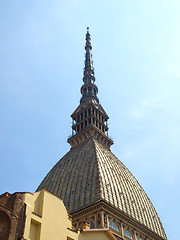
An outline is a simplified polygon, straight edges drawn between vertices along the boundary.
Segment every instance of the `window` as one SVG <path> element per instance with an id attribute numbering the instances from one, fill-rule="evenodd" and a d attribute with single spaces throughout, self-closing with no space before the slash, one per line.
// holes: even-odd
<path id="1" fill-rule="evenodd" d="M 111 221 L 109 223 L 109 227 L 113 229 L 118 232 L 120 232 L 119 228 L 115 222 Z"/>
<path id="2" fill-rule="evenodd" d="M 133 238 L 129 230 L 125 229 L 124 230 L 124 235 L 130 239 L 134 239 Z"/>
<path id="3" fill-rule="evenodd" d="M 83 91 L 84 93 L 85 95 L 87 93 L 87 89 L 85 87 Z"/>
<path id="4" fill-rule="evenodd" d="M 95 227 L 93 222 L 91 220 L 90 222 L 90 229 L 94 229 Z"/>
<path id="5" fill-rule="evenodd" d="M 88 92 L 90 96 L 92 93 L 92 87 L 88 87 Z"/>
<path id="6" fill-rule="evenodd" d="M 91 113 L 91 109 L 88 109 L 88 114 L 90 117 Z"/>

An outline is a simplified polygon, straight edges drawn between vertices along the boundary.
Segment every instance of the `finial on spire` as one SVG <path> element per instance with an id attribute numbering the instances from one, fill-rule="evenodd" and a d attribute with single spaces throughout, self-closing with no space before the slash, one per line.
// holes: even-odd
<path id="1" fill-rule="evenodd" d="M 90 51 L 92 49 L 90 40 L 91 40 L 89 31 L 89 27 L 87 27 L 86 40 L 86 44 L 85 49 L 86 51 L 89 47 Z"/>

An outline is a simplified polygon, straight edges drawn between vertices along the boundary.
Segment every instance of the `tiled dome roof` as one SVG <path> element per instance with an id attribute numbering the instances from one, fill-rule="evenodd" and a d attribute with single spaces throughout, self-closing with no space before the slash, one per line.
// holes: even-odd
<path id="1" fill-rule="evenodd" d="M 138 182 L 128 169 L 124 165 L 108 148 L 92 137 L 77 145 L 73 148 L 63 157 L 59 161 L 50 171 L 39 186 L 37 190 L 45 188 L 56 194 L 62 198 L 67 208 L 70 213 L 77 211 L 101 200 L 103 200 L 120 211 L 129 216 L 163 238 L 166 239 L 165 233 L 157 213 L 150 200 Z"/>

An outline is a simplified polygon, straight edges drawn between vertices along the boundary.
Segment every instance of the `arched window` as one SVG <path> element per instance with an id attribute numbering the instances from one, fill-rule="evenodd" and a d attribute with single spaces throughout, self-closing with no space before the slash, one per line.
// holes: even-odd
<path id="1" fill-rule="evenodd" d="M 109 223 L 109 227 L 113 229 L 118 232 L 120 232 L 119 228 L 115 222 L 111 221 Z"/>
<path id="2" fill-rule="evenodd" d="M 0 211 L 0 231 L 1 229 L 0 234 L 0 239 L 7 240 L 9 239 L 9 235 L 11 222 L 9 217 L 8 216 L 4 211 Z"/>
<path id="3" fill-rule="evenodd" d="M 130 239 L 134 239 L 133 238 L 129 230 L 125 229 L 124 230 L 124 235 Z"/>

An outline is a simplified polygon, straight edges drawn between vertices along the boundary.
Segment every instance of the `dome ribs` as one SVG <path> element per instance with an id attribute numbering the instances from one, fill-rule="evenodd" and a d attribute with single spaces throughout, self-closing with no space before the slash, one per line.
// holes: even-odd
<path id="1" fill-rule="evenodd" d="M 46 188 L 55 193 L 62 198 L 69 212 L 73 214 L 98 202 L 103 201 L 115 208 L 122 214 L 124 214 L 132 219 L 139 222 L 140 224 L 164 239 L 166 239 L 166 236 L 160 220 L 150 200 L 139 183 L 131 173 L 125 166 L 110 150 L 110 149 L 101 143 L 94 137 L 90 137 L 85 140 L 71 149 L 52 169 L 43 180 L 38 189 Z"/>

